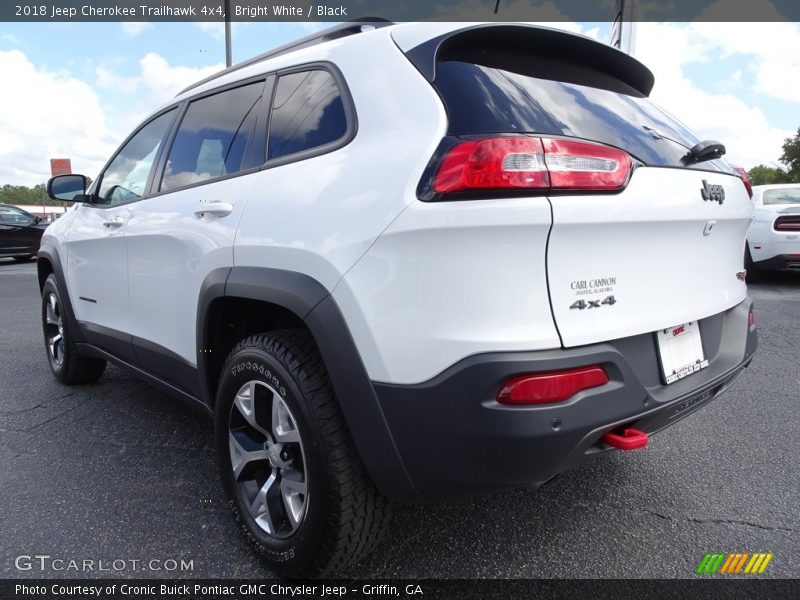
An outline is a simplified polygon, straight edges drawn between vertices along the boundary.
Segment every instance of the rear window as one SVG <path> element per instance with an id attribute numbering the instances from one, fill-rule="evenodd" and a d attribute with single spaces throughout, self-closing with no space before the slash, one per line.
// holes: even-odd
<path id="1" fill-rule="evenodd" d="M 796 188 L 788 188 L 767 190 L 763 194 L 763 205 L 789 204 L 800 204 L 800 187 Z"/>
<path id="2" fill-rule="evenodd" d="M 434 85 L 442 98 L 448 114 L 451 135 L 498 133 L 531 133 L 582 138 L 621 148 L 645 164 L 656 166 L 682 166 L 680 160 L 699 139 L 680 123 L 644 97 L 621 91 L 559 81 L 548 65 L 537 64 L 536 57 L 510 57 L 507 53 L 500 62 L 495 56 L 483 62 L 470 55 L 469 60 L 444 60 L 438 63 Z M 695 166 L 704 169 L 731 170 L 721 161 L 708 161 Z M 591 78 L 585 73 L 569 73 L 563 77 L 582 80 Z M 602 75 L 593 77 L 606 88 L 615 86 L 602 83 Z"/>

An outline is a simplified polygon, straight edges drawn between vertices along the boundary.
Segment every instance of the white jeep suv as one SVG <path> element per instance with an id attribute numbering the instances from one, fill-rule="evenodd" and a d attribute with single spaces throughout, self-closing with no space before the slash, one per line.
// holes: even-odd
<path id="1" fill-rule="evenodd" d="M 520 25 L 346 23 L 223 71 L 189 88 L 146 120 L 124 143 L 87 190 L 82 175 L 51 179 L 49 194 L 76 204 L 44 234 L 38 261 L 44 335 L 50 367 L 59 381 L 68 384 L 96 380 L 109 360 L 213 414 L 223 486 L 242 528 L 276 573 L 290 576 L 330 574 L 365 553 L 377 540 L 390 500 L 420 501 L 471 496 L 513 486 L 537 486 L 590 457 L 646 446 L 650 435 L 674 423 L 721 393 L 748 366 L 757 344 L 742 264 L 745 236 L 753 208 L 742 181 L 722 159 L 723 146 L 701 140 L 648 100 L 654 76 L 636 60 L 606 45 L 561 31 Z"/>

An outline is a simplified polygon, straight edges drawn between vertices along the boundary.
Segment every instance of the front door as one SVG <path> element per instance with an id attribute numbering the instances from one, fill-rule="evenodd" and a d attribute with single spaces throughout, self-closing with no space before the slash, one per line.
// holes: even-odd
<path id="1" fill-rule="evenodd" d="M 213 271 L 233 266 L 233 246 L 239 220 L 255 176 L 249 169 L 254 155 L 254 135 L 259 119 L 259 108 L 265 81 L 258 81 L 199 98 L 190 102 L 163 164 L 163 174 L 153 184 L 153 196 L 134 205 L 125 232 L 128 255 L 128 273 L 132 340 L 137 362 L 150 372 L 192 394 L 197 394 L 197 356 L 202 349 L 197 347 L 197 319 L 198 301 L 204 280 Z"/>
<path id="2" fill-rule="evenodd" d="M 156 156 L 175 116 L 175 109 L 157 116 L 137 131 L 123 146 L 102 174 L 89 202 L 79 206 L 67 238 L 66 276 L 75 315 L 88 341 L 122 358 L 128 358 L 130 354 L 130 333 L 131 329 L 128 278 L 127 250 L 124 235 L 133 206 L 143 197 Z"/>

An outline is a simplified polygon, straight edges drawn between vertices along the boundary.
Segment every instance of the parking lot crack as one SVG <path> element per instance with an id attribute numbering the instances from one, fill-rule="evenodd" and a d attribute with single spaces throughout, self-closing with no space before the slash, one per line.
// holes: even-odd
<path id="1" fill-rule="evenodd" d="M 766 531 L 796 533 L 800 532 L 796 529 L 781 527 L 774 527 L 748 521 L 732 519 L 726 519 L 710 518 L 704 519 L 692 517 L 676 517 L 648 509 L 641 509 L 641 511 L 661 519 L 671 521 L 677 521 L 682 519 L 693 523 L 704 524 L 720 524 L 735 525 L 755 528 Z"/>

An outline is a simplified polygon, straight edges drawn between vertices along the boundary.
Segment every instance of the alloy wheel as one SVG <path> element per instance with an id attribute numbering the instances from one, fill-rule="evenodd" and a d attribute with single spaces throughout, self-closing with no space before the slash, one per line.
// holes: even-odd
<path id="1" fill-rule="evenodd" d="M 46 343 L 49 355 L 52 361 L 59 366 L 63 365 L 65 344 L 63 320 L 60 305 L 55 293 L 49 293 L 46 301 L 45 318 L 45 333 Z"/>
<path id="2" fill-rule="evenodd" d="M 308 486 L 304 450 L 296 420 L 282 395 L 276 389 L 261 381 L 254 380 L 243 385 L 237 393 L 231 408 L 229 423 L 229 449 L 235 484 L 250 514 L 258 526 L 269 535 L 281 539 L 291 536 L 303 522 L 308 504 Z"/>

